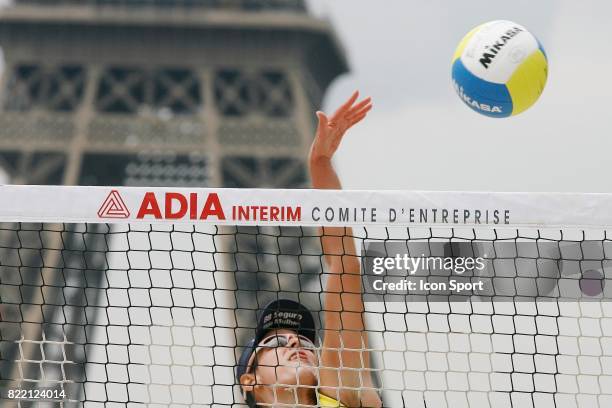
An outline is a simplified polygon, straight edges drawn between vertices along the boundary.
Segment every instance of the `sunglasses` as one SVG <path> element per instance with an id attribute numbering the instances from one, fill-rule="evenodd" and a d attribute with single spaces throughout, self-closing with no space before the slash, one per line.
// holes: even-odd
<path id="1" fill-rule="evenodd" d="M 285 347 L 290 343 L 290 338 L 295 337 L 295 334 L 275 334 L 264 338 L 259 342 L 248 363 L 246 373 L 253 371 L 257 368 L 257 353 L 263 349 L 268 349 L 280 347 Z M 314 343 L 308 338 L 302 335 L 297 335 L 299 342 L 299 347 L 307 349 L 315 349 L 316 347 Z"/>

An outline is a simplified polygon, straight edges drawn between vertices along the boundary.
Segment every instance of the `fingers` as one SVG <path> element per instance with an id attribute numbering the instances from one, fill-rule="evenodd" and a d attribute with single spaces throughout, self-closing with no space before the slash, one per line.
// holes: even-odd
<path id="1" fill-rule="evenodd" d="M 319 121 L 327 121 L 327 117 L 325 113 L 321 111 L 317 111 L 316 114 L 317 118 L 318 116 Z"/>
<path id="2" fill-rule="evenodd" d="M 334 116 L 343 114 L 348 111 L 357 99 L 359 95 L 359 91 L 355 91 L 351 96 L 334 114 Z"/>
<path id="3" fill-rule="evenodd" d="M 359 95 L 359 91 L 355 91 L 351 96 L 331 117 L 327 117 L 323 112 L 319 111 L 316 113 L 319 121 L 317 129 L 318 134 L 321 134 L 325 128 L 334 128 L 335 130 L 332 135 L 335 137 L 342 137 L 342 136 L 346 130 L 363 119 L 372 108 L 372 101 L 371 96 L 360 101 L 356 105 L 355 103 Z"/>
<path id="4" fill-rule="evenodd" d="M 347 120 L 351 121 L 352 118 L 366 114 L 371 110 L 373 105 L 371 103 L 364 105 L 361 109 L 355 110 L 351 110 L 351 111 L 347 116 Z"/>
<path id="5" fill-rule="evenodd" d="M 365 118 L 367 114 L 367 112 L 361 114 L 356 116 L 349 120 L 349 127 L 351 127 L 359 122 Z"/>
<path id="6" fill-rule="evenodd" d="M 348 113 L 351 115 L 370 105 L 371 107 L 371 97 L 369 97 L 359 102 L 359 103 L 352 107 Z"/>
<path id="7" fill-rule="evenodd" d="M 344 106 L 337 111 L 331 119 L 335 121 L 345 120 L 349 122 L 354 117 L 360 115 L 369 111 L 372 106 L 372 101 L 370 97 L 364 99 L 355 105 L 349 107 L 345 111 Z"/>
<path id="8" fill-rule="evenodd" d="M 321 111 L 317 111 L 316 113 L 318 120 L 318 124 L 317 131 L 318 131 L 328 126 L 329 120 L 327 116 Z"/>

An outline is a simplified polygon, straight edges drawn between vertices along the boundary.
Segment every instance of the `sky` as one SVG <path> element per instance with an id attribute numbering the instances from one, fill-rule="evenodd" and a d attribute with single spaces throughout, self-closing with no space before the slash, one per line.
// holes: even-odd
<path id="1" fill-rule="evenodd" d="M 345 189 L 365 189 L 600 192 L 612 192 L 612 183 L 608 182 L 612 157 L 612 122 L 608 107 L 612 85 L 608 79 L 612 66 L 612 55 L 610 51 L 612 2 L 593 0 L 515 0 L 508 2 L 485 0 L 307 0 L 310 12 L 319 17 L 330 20 L 348 55 L 351 71 L 335 80 L 328 89 L 322 109 L 330 113 L 356 89 L 373 98 L 375 107 L 366 120 L 351 130 L 336 157 L 336 164 Z M 539 101 L 528 111 L 516 117 L 504 119 L 492 119 L 476 114 L 462 104 L 451 85 L 450 61 L 456 45 L 471 28 L 484 22 L 498 19 L 512 20 L 526 27 L 537 36 L 546 50 L 549 61 L 548 83 Z M 11 1 L 0 0 L 0 8 Z"/>
<path id="2" fill-rule="evenodd" d="M 315 15 L 331 21 L 348 55 L 351 72 L 335 80 L 326 94 L 323 109 L 331 113 L 355 88 L 374 99 L 374 108 L 366 120 L 351 130 L 337 154 L 336 165 L 345 188 L 368 189 L 599 192 L 612 192 L 612 185 L 609 181 L 612 161 L 612 117 L 608 107 L 612 85 L 607 79 L 612 69 L 612 56 L 609 52 L 612 27 L 607 16 L 612 15 L 612 3 L 592 0 L 578 2 L 565 0 L 514 1 L 508 2 L 477 0 L 461 1 L 385 0 L 384 4 L 370 0 L 309 0 L 309 9 Z M 493 119 L 479 115 L 463 105 L 451 85 L 450 62 L 456 45 L 471 28 L 484 22 L 500 19 L 514 21 L 528 28 L 543 44 L 549 60 L 548 82 L 541 99 L 529 110 L 513 118 Z"/>

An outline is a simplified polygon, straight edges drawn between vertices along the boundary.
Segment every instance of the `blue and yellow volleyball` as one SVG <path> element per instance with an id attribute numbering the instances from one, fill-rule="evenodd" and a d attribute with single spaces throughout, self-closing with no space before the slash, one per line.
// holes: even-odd
<path id="1" fill-rule="evenodd" d="M 542 46 L 535 36 L 522 26 L 513 22 L 500 20 L 486 23 L 474 28 L 462 39 L 453 56 L 452 71 L 453 85 L 462 101 L 473 110 L 489 117 L 502 118 L 516 115 L 528 109 L 538 100 L 545 86 L 548 72 L 548 64 L 546 54 Z"/>

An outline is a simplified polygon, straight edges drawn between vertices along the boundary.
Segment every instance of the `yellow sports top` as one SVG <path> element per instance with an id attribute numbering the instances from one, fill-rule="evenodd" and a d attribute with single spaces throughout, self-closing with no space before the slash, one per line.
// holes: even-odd
<path id="1" fill-rule="evenodd" d="M 319 407 L 341 408 L 346 408 L 344 404 L 333 398 L 327 396 L 323 394 L 318 393 L 318 401 Z"/>

